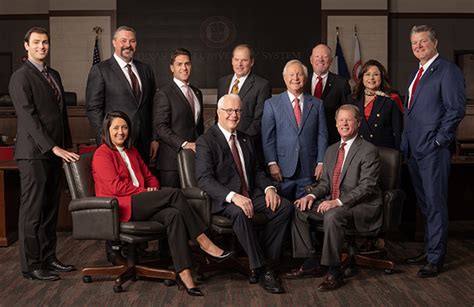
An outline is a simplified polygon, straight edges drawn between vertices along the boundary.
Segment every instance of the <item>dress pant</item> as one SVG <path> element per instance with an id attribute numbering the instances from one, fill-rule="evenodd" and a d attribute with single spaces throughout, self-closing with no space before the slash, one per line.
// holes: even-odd
<path id="1" fill-rule="evenodd" d="M 298 258 L 315 257 L 314 243 L 310 234 L 310 223 L 323 223 L 324 233 L 324 238 L 321 259 L 321 264 L 327 266 L 336 266 L 340 265 L 340 261 L 345 233 L 346 229 L 354 229 L 353 215 L 352 211 L 343 206 L 334 208 L 329 210 L 323 214 L 316 212 L 318 203 L 314 203 L 312 209 L 302 213 L 299 209 L 295 209 L 295 216 L 291 228 L 293 247 L 293 257 Z"/>
<path id="2" fill-rule="evenodd" d="M 298 199 L 306 195 L 305 187 L 314 183 L 314 178 L 309 177 L 305 177 L 301 175 L 301 164 L 298 160 L 298 164 L 294 174 L 290 177 L 284 177 L 282 182 L 279 185 L 279 192 L 281 196 L 293 202 Z"/>
<path id="3" fill-rule="evenodd" d="M 60 180 L 62 172 L 61 163 L 60 159 L 54 156 L 48 159 L 26 160 L 17 160 L 17 164 L 20 172 L 21 192 L 21 202 L 19 212 L 19 252 L 22 272 L 26 272 L 42 268 L 49 258 L 56 257 L 56 248 L 57 240 L 56 229 L 58 213 L 60 193 Z"/>
<path id="4" fill-rule="evenodd" d="M 156 221 L 166 226 L 169 246 L 175 269 L 178 273 L 192 266 L 192 259 L 188 239 L 194 239 L 206 230 L 206 226 L 196 211 L 188 204 L 186 199 L 180 190 L 171 188 L 163 188 L 156 191 L 140 193 L 132 196 L 132 215 L 131 220 L 136 221 L 146 221 L 151 220 Z"/>
<path id="5" fill-rule="evenodd" d="M 439 147 L 419 160 L 412 156 L 408 160 L 408 167 L 417 199 L 417 203 L 424 218 L 425 228 L 425 248 L 428 262 L 435 264 L 443 264 L 446 252 L 448 232 L 448 209 L 447 205 L 448 189 L 448 181 L 450 169 L 451 154 L 448 148 Z"/>
<path id="6" fill-rule="evenodd" d="M 246 216 L 241 208 L 233 204 L 225 204 L 223 210 L 217 213 L 231 219 L 234 232 L 243 248 L 249 257 L 250 269 L 254 270 L 265 265 L 265 257 L 274 264 L 280 260 L 282 246 L 288 226 L 293 214 L 294 207 L 286 198 L 281 198 L 281 206 L 274 212 L 266 207 L 265 196 L 262 194 L 252 199 L 255 213 L 260 213 L 264 214 L 268 221 L 263 230 L 258 235 L 254 227 L 252 220 Z"/>

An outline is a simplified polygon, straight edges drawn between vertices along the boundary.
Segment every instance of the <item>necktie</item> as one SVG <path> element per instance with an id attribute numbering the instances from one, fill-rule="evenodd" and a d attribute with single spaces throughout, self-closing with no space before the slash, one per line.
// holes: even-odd
<path id="1" fill-rule="evenodd" d="M 231 152 L 241 181 L 240 194 L 245 195 L 243 196 L 249 197 L 249 192 L 247 184 L 245 179 L 240 157 L 235 141 L 235 136 L 233 133 L 230 138 L 230 142 Z"/>
<path id="2" fill-rule="evenodd" d="M 194 101 L 191 88 L 188 85 L 184 84 L 183 87 L 186 98 L 188 101 L 190 105 L 192 111 L 193 117 L 194 119 L 195 115 L 195 110 Z"/>
<path id="3" fill-rule="evenodd" d="M 411 94 L 409 99 L 408 108 L 409 110 L 411 107 L 412 102 L 417 86 L 419 81 L 423 73 L 423 67 L 420 67 L 419 71 L 418 72 L 412 87 Z"/>
<path id="4" fill-rule="evenodd" d="M 301 117 L 302 115 L 299 103 L 299 99 L 297 98 L 293 99 L 294 103 L 293 109 L 296 121 L 298 128 L 300 127 Z"/>
<path id="5" fill-rule="evenodd" d="M 331 198 L 333 200 L 338 199 L 340 195 L 340 186 L 339 179 L 341 174 L 344 158 L 345 152 L 344 148 L 346 144 L 347 143 L 343 142 L 340 147 L 338 151 L 337 159 L 335 165 L 333 175 L 332 189 Z"/>
<path id="6" fill-rule="evenodd" d="M 135 97 L 138 102 L 140 101 L 140 97 L 141 93 L 139 83 L 137 78 L 135 74 L 132 69 L 130 64 L 127 64 L 126 66 L 131 80 L 132 88 L 133 93 Z"/>
<path id="7" fill-rule="evenodd" d="M 55 97 L 58 103 L 61 101 L 61 95 L 59 90 L 53 80 L 51 76 L 46 67 L 44 69 L 43 67 L 42 73 L 46 78 L 48 81 L 50 85 L 53 90 Z"/>
<path id="8" fill-rule="evenodd" d="M 315 86 L 314 95 L 312 95 L 318 98 L 321 98 L 322 94 L 322 80 L 321 76 L 318 76 L 317 78 L 317 82 Z"/>
<path id="9" fill-rule="evenodd" d="M 239 89 L 238 85 L 240 81 L 238 80 L 240 79 L 236 79 L 234 82 L 234 83 L 231 89 L 231 93 L 234 94 L 238 94 L 239 90 Z"/>

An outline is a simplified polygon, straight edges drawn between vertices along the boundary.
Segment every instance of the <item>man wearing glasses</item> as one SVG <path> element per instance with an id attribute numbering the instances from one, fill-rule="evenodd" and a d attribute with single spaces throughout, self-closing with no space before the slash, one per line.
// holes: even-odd
<path id="1" fill-rule="evenodd" d="M 260 168 L 258 164 L 252 139 L 242 132 L 236 130 L 241 118 L 242 106 L 239 96 L 235 94 L 229 94 L 219 98 L 217 111 L 218 123 L 209 129 L 206 133 L 199 137 L 196 143 L 196 178 L 198 182 L 198 186 L 208 194 L 212 200 L 212 212 L 225 216 L 232 220 L 233 229 L 238 239 L 249 258 L 250 269 L 259 274 L 259 281 L 264 290 L 271 293 L 283 293 L 284 290 L 279 279 L 275 276 L 273 269 L 279 262 L 283 242 L 288 225 L 293 213 L 293 206 L 289 201 L 279 196 L 271 181 Z M 268 222 L 260 233 L 258 238 L 252 222 L 252 218 L 255 212 L 264 214 Z"/>

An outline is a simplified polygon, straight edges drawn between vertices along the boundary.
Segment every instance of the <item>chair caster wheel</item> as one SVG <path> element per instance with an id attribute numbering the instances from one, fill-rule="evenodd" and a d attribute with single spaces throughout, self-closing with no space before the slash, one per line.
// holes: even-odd
<path id="1" fill-rule="evenodd" d="M 82 277 L 82 281 L 85 283 L 91 283 L 92 281 L 92 277 L 87 275 L 86 275 Z"/>
<path id="2" fill-rule="evenodd" d="M 389 275 L 393 274 L 393 270 L 391 269 L 386 269 L 384 270 L 385 274 Z"/>
<path id="3" fill-rule="evenodd" d="M 165 279 L 164 281 L 164 285 L 168 287 L 173 286 L 177 283 L 173 280 Z"/>
<path id="4" fill-rule="evenodd" d="M 254 284 L 258 283 L 258 275 L 257 271 L 253 270 L 251 270 L 249 278 L 249 284 Z"/>
<path id="5" fill-rule="evenodd" d="M 116 285 L 113 287 L 113 291 L 116 293 L 124 292 L 123 291 L 123 290 L 122 286 L 118 285 Z"/>

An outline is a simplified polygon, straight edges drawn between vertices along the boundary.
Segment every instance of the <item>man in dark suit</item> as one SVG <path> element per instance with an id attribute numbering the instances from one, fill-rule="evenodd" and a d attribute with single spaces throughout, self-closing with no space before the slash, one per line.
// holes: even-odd
<path id="1" fill-rule="evenodd" d="M 263 152 L 261 146 L 261 119 L 265 100 L 271 97 L 271 87 L 269 81 L 253 73 L 251 70 L 255 62 L 254 51 L 248 44 L 240 44 L 233 49 L 232 56 L 232 66 L 234 73 L 220 78 L 217 85 L 218 92 L 217 97 L 218 101 L 223 96 L 230 93 L 238 94 L 242 102 L 242 111 L 240 124 L 237 129 L 245 133 L 252 138 L 256 149 L 259 160 L 263 163 Z"/>
<path id="2" fill-rule="evenodd" d="M 257 162 L 252 141 L 246 134 L 237 130 L 242 110 L 239 96 L 232 94 L 222 96 L 218 103 L 218 123 L 209 129 L 206 133 L 199 137 L 196 143 L 196 177 L 199 187 L 209 194 L 212 200 L 212 212 L 221 214 L 232 220 L 233 229 L 243 248 L 249 257 L 250 269 L 260 271 L 260 283 L 265 290 L 271 293 L 284 293 L 280 280 L 274 274 L 272 269 L 279 261 L 282 246 L 289 223 L 293 213 L 293 207 L 287 199 L 280 198 L 270 180 L 260 168 Z M 262 213 L 267 218 L 268 222 L 258 236 L 253 226 L 252 219 L 254 212 Z"/>
<path id="3" fill-rule="evenodd" d="M 420 62 L 418 72 L 414 72 L 409 79 L 409 85 L 406 97 L 405 126 L 402 136 L 401 148 L 406 160 L 417 198 L 417 202 L 425 221 L 425 251 L 416 257 L 406 259 L 409 264 L 423 264 L 418 273 L 418 277 L 429 277 L 436 276 L 442 269 L 445 260 L 448 230 L 448 210 L 447 206 L 448 192 L 448 180 L 450 169 L 451 152 L 450 148 L 454 140 L 457 127 L 464 116 L 466 107 L 465 88 L 463 74 L 457 66 L 441 58 L 437 50 L 437 42 L 435 29 L 425 25 L 413 27 L 411 31 L 411 44 L 413 53 Z"/>
<path id="4" fill-rule="evenodd" d="M 21 190 L 21 202 L 19 214 L 19 252 L 23 276 L 29 279 L 45 281 L 51 281 L 60 279 L 58 275 L 51 272 L 68 272 L 74 270 L 74 266 L 61 263 L 56 257 L 56 246 L 57 242 L 56 229 L 61 188 L 60 179 L 62 172 L 61 167 L 62 159 L 71 162 L 79 159 L 78 155 L 65 149 L 72 147 L 71 137 L 64 98 L 64 91 L 59 73 L 55 70 L 46 66 L 46 58 L 49 52 L 49 35 L 46 29 L 34 27 L 25 34 L 24 46 L 28 54 L 28 58 L 23 65 L 11 76 L 9 90 L 18 119 L 15 149 L 15 157 L 20 172 Z"/>
<path id="5" fill-rule="evenodd" d="M 204 130 L 203 121 L 203 103 L 201 91 L 197 88 L 189 83 L 192 67 L 190 51 L 181 48 L 174 51 L 171 57 L 170 64 L 170 68 L 174 79 L 157 92 L 154 99 L 153 118 L 154 127 L 161 145 L 158 151 L 156 166 L 158 170 L 159 181 L 162 186 L 180 188 L 177 160 L 177 153 L 183 148 L 195 151 L 195 142 L 198 136 L 202 134 Z"/>
<path id="6" fill-rule="evenodd" d="M 91 124 L 97 131 L 97 139 L 99 143 L 103 119 L 107 112 L 117 110 L 125 112 L 132 122 L 134 144 L 145 162 L 155 158 L 158 148 L 157 137 L 153 135 L 152 120 L 152 112 L 153 100 L 156 89 L 154 74 L 151 66 L 134 59 L 137 44 L 135 31 L 132 27 L 122 26 L 115 31 L 112 42 L 114 49 L 114 55 L 109 59 L 93 66 L 89 73 L 86 90 L 86 105 L 87 115 Z"/>
<path id="7" fill-rule="evenodd" d="M 300 268 L 286 273 L 284 277 L 292 279 L 323 276 L 325 270 L 321 269 L 315 260 L 315 252 L 310 234 L 310 227 L 308 219 L 322 223 L 324 227 L 324 239 L 321 260 L 321 264 L 329 268 L 325 279 L 318 287 L 318 291 L 330 291 L 336 289 L 344 283 L 344 274 L 341 270 L 340 262 L 345 230 L 352 229 L 363 232 L 370 231 L 381 227 L 382 221 L 381 207 L 382 203 L 382 193 L 378 183 L 380 172 L 379 152 L 376 147 L 358 136 L 358 130 L 360 126 L 361 116 L 357 107 L 347 104 L 340 107 L 336 112 L 336 123 L 341 141 L 328 147 L 324 161 L 324 171 L 319 184 L 309 194 L 295 202 L 297 208 L 292 226 L 293 252 L 295 257 L 309 257 Z"/>
<path id="8" fill-rule="evenodd" d="M 307 69 L 299 60 L 290 60 L 283 69 L 283 77 L 288 90 L 279 95 L 268 99 L 265 103 L 262 121 L 262 141 L 265 161 L 269 168 L 269 172 L 275 181 L 281 182 L 280 187 L 281 195 L 292 201 L 304 195 L 304 187 L 313 183 L 315 179 L 319 179 L 322 173 L 322 164 L 327 144 L 327 129 L 323 105 L 321 100 L 303 92 L 308 75 Z"/>
<path id="9" fill-rule="evenodd" d="M 351 89 L 349 85 L 348 80 L 340 76 L 329 71 L 331 65 L 333 60 L 331 48 L 324 44 L 319 44 L 313 48 L 310 60 L 313 70 L 311 81 L 306 84 L 305 91 L 322 100 L 325 112 L 328 135 L 328 145 L 338 142 L 340 138 L 336 128 L 335 117 L 335 112 L 341 105 L 351 103 Z"/>

